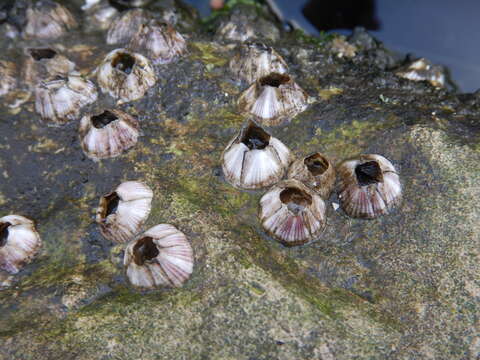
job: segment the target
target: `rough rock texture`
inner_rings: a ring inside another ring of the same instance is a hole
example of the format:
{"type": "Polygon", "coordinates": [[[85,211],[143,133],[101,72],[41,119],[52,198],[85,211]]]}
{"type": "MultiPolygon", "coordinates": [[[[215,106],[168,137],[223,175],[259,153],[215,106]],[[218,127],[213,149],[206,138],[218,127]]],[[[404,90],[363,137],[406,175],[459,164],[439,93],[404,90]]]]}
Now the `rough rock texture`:
{"type": "MultiPolygon", "coordinates": [[[[234,189],[221,178],[220,153],[245,121],[236,111],[235,101],[246,85],[232,78],[226,66],[232,55],[232,47],[191,26],[179,29],[189,38],[189,54],[178,62],[158,67],[159,83],[142,99],[119,107],[139,118],[143,135],[136,146],[121,157],[94,163],[82,154],[77,134],[78,120],[58,129],[45,126],[34,112],[32,98],[18,107],[11,107],[14,102],[29,95],[18,91],[3,98],[0,107],[0,216],[15,212],[33,218],[45,243],[40,256],[15,277],[0,272],[0,359],[295,359],[478,359],[480,355],[480,252],[479,248],[480,216],[477,204],[480,197],[480,95],[457,95],[399,78],[372,63],[372,48],[350,59],[340,59],[330,52],[329,39],[315,41],[297,33],[282,34],[282,40],[271,44],[285,58],[295,79],[316,101],[289,124],[270,130],[299,156],[319,150],[336,162],[359,153],[379,153],[391,160],[400,172],[404,190],[404,202],[393,214],[371,221],[350,219],[330,205],[335,196],[328,203],[328,225],[321,239],[307,246],[286,248],[264,235],[255,216],[261,192],[244,192],[234,189]],[[93,220],[99,197],[124,180],[144,180],[154,191],[153,209],[145,228],[160,223],[171,223],[187,234],[194,248],[196,263],[192,277],[183,288],[142,293],[127,286],[122,268],[123,247],[103,239],[93,220]]],[[[86,75],[110,48],[103,44],[105,33],[76,33],[59,40],[86,75]]],[[[27,42],[1,42],[7,58],[13,58],[27,42]]],[[[90,110],[115,103],[104,95],[90,110]]]]}

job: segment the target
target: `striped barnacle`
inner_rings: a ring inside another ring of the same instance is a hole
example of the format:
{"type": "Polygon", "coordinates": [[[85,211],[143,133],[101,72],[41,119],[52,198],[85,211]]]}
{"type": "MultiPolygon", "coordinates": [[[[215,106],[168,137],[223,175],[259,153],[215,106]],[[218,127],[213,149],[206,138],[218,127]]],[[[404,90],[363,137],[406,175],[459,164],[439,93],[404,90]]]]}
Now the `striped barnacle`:
{"type": "Polygon", "coordinates": [[[21,268],[32,260],[39,250],[42,244],[41,238],[35,228],[33,221],[18,215],[10,215],[0,218],[0,269],[13,274],[18,273],[21,268]]]}
{"type": "Polygon", "coordinates": [[[243,92],[238,101],[240,111],[253,115],[262,125],[273,126],[279,125],[283,122],[291,119],[301,112],[305,110],[307,106],[308,96],[296,83],[288,74],[271,73],[259,79],[243,92]]]}
{"type": "Polygon", "coordinates": [[[29,48],[25,50],[26,57],[22,69],[22,78],[28,88],[34,89],[41,80],[48,80],[56,76],[65,76],[74,71],[76,65],[66,57],[60,54],[55,49],[44,47],[46,48],[29,48]]]}
{"type": "Polygon", "coordinates": [[[320,196],[297,180],[286,180],[277,184],[273,187],[261,198],[260,203],[259,217],[262,225],[266,232],[274,238],[286,246],[293,246],[307,243],[317,238],[323,230],[326,224],[326,207],[324,202],[320,196]]]}
{"type": "Polygon", "coordinates": [[[71,73],[65,78],[61,77],[53,80],[40,82],[35,89],[35,109],[49,125],[60,125],[65,123],[78,117],[82,108],[83,107],[96,101],[97,97],[97,91],[94,84],[88,80],[84,80],[78,73],[71,73]]]}
{"type": "Polygon", "coordinates": [[[288,173],[288,178],[296,179],[317,192],[323,199],[328,199],[335,185],[335,170],[333,165],[322,153],[317,152],[305,157],[294,161],[290,167],[288,173]]]}
{"type": "Polygon", "coordinates": [[[22,33],[25,38],[37,38],[44,39],[57,38],[63,35],[72,28],[76,27],[77,24],[73,16],[67,8],[53,1],[47,0],[40,0],[29,6],[26,11],[26,23],[22,33]]]}
{"type": "Polygon", "coordinates": [[[444,87],[446,82],[445,71],[442,66],[433,64],[428,60],[424,58],[420,58],[402,67],[395,72],[396,75],[403,78],[414,81],[427,81],[431,83],[434,87],[444,87]]]}
{"type": "Polygon", "coordinates": [[[125,251],[124,264],[129,282],[134,286],[139,288],[150,289],[163,286],[176,287],[180,287],[190,276],[193,270],[194,259],[192,247],[184,234],[173,226],[166,224],[161,224],[153,227],[146,231],[138,238],[129,243],[125,251]]]}
{"type": "Polygon", "coordinates": [[[90,21],[86,25],[92,28],[98,28],[102,30],[107,30],[110,26],[115,18],[119,15],[119,11],[115,7],[111,6],[107,0],[86,0],[84,5],[82,6],[82,10],[85,11],[90,21]]]}
{"type": "Polygon", "coordinates": [[[283,59],[273,48],[269,47],[262,43],[258,42],[248,42],[240,45],[237,53],[230,61],[229,66],[232,73],[235,77],[241,78],[248,82],[249,84],[271,73],[284,74],[288,72],[288,67],[286,63],[283,59]]]}
{"type": "Polygon", "coordinates": [[[242,129],[238,135],[233,138],[224,151],[222,155],[222,167],[226,180],[236,187],[243,189],[257,189],[270,186],[279,181],[284,175],[288,167],[292,160],[292,156],[290,151],[281,141],[267,133],[264,129],[257,125],[253,121],[249,121],[247,125],[242,129]]]}
{"type": "Polygon", "coordinates": [[[148,89],[154,85],[156,81],[156,77],[152,66],[149,60],[142,55],[131,52],[125,49],[117,49],[110,52],[99,66],[96,71],[98,83],[103,92],[110,94],[113,98],[118,99],[120,103],[136,100],[142,97],[148,89]]]}
{"type": "Polygon", "coordinates": [[[146,220],[151,210],[151,203],[153,196],[152,190],[146,185],[140,182],[134,181],[128,181],[121,184],[112,192],[102,196],[96,215],[96,221],[100,227],[100,231],[106,239],[116,242],[124,243],[129,241],[139,232],[141,227],[146,220]]]}
{"type": "Polygon", "coordinates": [[[186,44],[185,40],[180,33],[177,32],[172,25],[154,20],[150,20],[149,22],[141,25],[131,41],[129,47],[130,50],[144,54],[147,57],[155,64],[164,64],[172,62],[177,57],[183,54],[186,50],[186,44]]]}
{"type": "Polygon", "coordinates": [[[108,44],[113,44],[128,43],[137,32],[141,25],[149,21],[149,16],[144,10],[140,9],[133,9],[125,12],[120,16],[113,21],[110,26],[108,31],[106,40],[108,44]]]}
{"type": "Polygon", "coordinates": [[[100,159],[116,157],[136,144],[139,134],[139,125],[137,120],[125,112],[118,110],[106,110],[101,113],[93,115],[87,115],[82,118],[80,123],[79,134],[81,146],[85,154],[94,161],[98,161],[100,159]]]}
{"type": "Polygon", "coordinates": [[[343,161],[337,169],[339,181],[337,191],[341,206],[345,213],[352,217],[359,218],[366,218],[370,219],[387,213],[401,201],[401,196],[402,190],[398,174],[391,162],[382,156],[378,155],[369,154],[359,156],[359,157],[343,161]]]}
{"type": "Polygon", "coordinates": [[[4,96],[9,92],[15,89],[17,85],[17,80],[16,73],[17,69],[15,63],[7,61],[0,60],[0,96],[4,96]]]}

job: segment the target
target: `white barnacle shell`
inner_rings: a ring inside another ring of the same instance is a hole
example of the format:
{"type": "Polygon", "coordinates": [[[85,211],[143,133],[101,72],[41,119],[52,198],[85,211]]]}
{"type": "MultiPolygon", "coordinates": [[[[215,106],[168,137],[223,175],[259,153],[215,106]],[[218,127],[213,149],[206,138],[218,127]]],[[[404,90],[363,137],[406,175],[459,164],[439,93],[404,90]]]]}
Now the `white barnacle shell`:
{"type": "Polygon", "coordinates": [[[35,89],[35,108],[44,120],[48,121],[48,125],[60,125],[70,120],[76,119],[80,115],[81,108],[96,101],[97,97],[97,91],[94,84],[88,80],[83,79],[78,73],[71,73],[65,78],[58,78],[53,80],[40,82],[35,89]]]}
{"type": "Polygon", "coordinates": [[[338,179],[339,179],[337,191],[341,206],[345,213],[352,217],[359,218],[374,218],[380,215],[386,214],[401,201],[401,196],[402,190],[399,176],[391,162],[382,156],[372,154],[368,154],[344,161],[337,168],[338,179]]]}
{"type": "Polygon", "coordinates": [[[115,49],[109,53],[99,66],[96,71],[98,83],[103,92],[110,94],[113,98],[118,99],[120,103],[136,100],[142,97],[148,89],[154,85],[156,81],[156,76],[149,60],[141,54],[131,52],[125,49],[115,49]]]}
{"type": "Polygon", "coordinates": [[[238,101],[240,111],[254,116],[256,120],[263,125],[272,126],[278,125],[285,121],[290,120],[298,114],[306,109],[308,101],[308,96],[305,91],[301,89],[291,77],[285,74],[271,73],[259,79],[243,92],[238,101]]]}
{"type": "Polygon", "coordinates": [[[17,84],[16,67],[15,63],[7,61],[0,60],[0,97],[5,95],[16,88],[17,84]]]}
{"type": "Polygon", "coordinates": [[[323,230],[326,224],[326,207],[324,202],[320,196],[297,180],[291,180],[281,181],[273,187],[261,198],[260,203],[259,217],[262,225],[266,232],[283,244],[287,246],[293,246],[306,243],[317,238],[323,230]]]}
{"type": "Polygon", "coordinates": [[[119,11],[115,7],[111,6],[107,0],[86,0],[85,5],[81,7],[86,13],[88,17],[89,21],[85,25],[89,27],[105,30],[109,28],[114,20],[119,15],[119,11]]]}
{"type": "Polygon", "coordinates": [[[147,57],[155,64],[164,64],[172,62],[177,57],[183,54],[186,50],[186,44],[185,40],[180,33],[178,33],[172,25],[154,20],[150,20],[148,23],[140,25],[139,29],[130,42],[129,49],[135,52],[142,53],[147,57]]]}
{"type": "Polygon", "coordinates": [[[129,241],[139,232],[141,227],[148,217],[151,209],[151,203],[153,196],[153,192],[148,186],[141,182],[133,181],[127,181],[119,185],[114,191],[103,196],[100,201],[96,216],[96,221],[99,225],[100,231],[105,238],[112,241],[124,243],[129,241]]]}
{"type": "Polygon", "coordinates": [[[45,47],[43,48],[27,48],[25,52],[26,57],[22,67],[22,77],[28,88],[34,89],[41,80],[49,80],[57,76],[65,76],[74,71],[76,65],[66,57],[60,54],[55,49],[45,47]]]}
{"type": "Polygon", "coordinates": [[[292,163],[288,171],[287,177],[301,181],[304,184],[314,190],[324,199],[328,199],[335,185],[335,179],[336,179],[334,166],[326,156],[318,152],[316,152],[308,156],[298,159],[292,163]]]}
{"type": "Polygon", "coordinates": [[[161,224],[153,227],[146,231],[137,239],[129,243],[125,251],[124,262],[126,269],[126,274],[130,283],[136,287],[149,289],[162,286],[180,287],[190,276],[193,270],[194,259],[192,247],[184,234],[173,226],[166,224],[161,224]]]}
{"type": "Polygon", "coordinates": [[[108,31],[106,40],[107,44],[111,44],[128,43],[131,39],[137,32],[142,24],[147,23],[150,17],[144,10],[140,9],[133,9],[125,12],[120,16],[113,21],[110,26],[108,31]]]}
{"type": "Polygon", "coordinates": [[[102,159],[115,157],[119,155],[136,144],[139,134],[139,124],[136,119],[123,111],[111,109],[94,115],[87,115],[82,118],[80,122],[79,135],[82,149],[87,156],[95,161],[102,159]]]}
{"type": "Polygon", "coordinates": [[[249,121],[247,125],[242,129],[238,135],[233,138],[224,151],[222,155],[222,164],[223,172],[227,181],[237,188],[246,189],[257,189],[270,186],[282,179],[288,167],[292,160],[292,156],[290,151],[281,141],[267,133],[264,129],[257,125],[253,121],[249,121]]]}
{"type": "Polygon", "coordinates": [[[424,58],[419,59],[414,61],[399,69],[395,73],[396,75],[403,78],[414,81],[426,81],[430,82],[433,86],[438,87],[444,87],[446,81],[445,72],[442,66],[433,64],[428,60],[424,58]]]}
{"type": "Polygon", "coordinates": [[[229,63],[230,70],[234,76],[246,80],[249,84],[271,73],[285,74],[288,70],[288,66],[284,60],[274,49],[259,42],[248,42],[240,45],[237,54],[233,57],[229,63]]]}
{"type": "Polygon", "coordinates": [[[249,40],[257,38],[254,27],[247,21],[244,22],[240,21],[225,21],[221,23],[216,32],[217,36],[219,36],[227,40],[243,42],[249,40]]]}
{"type": "Polygon", "coordinates": [[[56,38],[63,35],[72,28],[76,27],[77,24],[72,14],[63,6],[53,1],[47,0],[39,0],[27,8],[26,15],[26,24],[23,30],[23,36],[26,38],[38,38],[43,39],[56,38]]]}
{"type": "Polygon", "coordinates": [[[10,215],[0,218],[0,269],[13,274],[17,273],[25,265],[31,261],[38,252],[42,244],[41,238],[35,228],[34,222],[20,215],[10,215]]]}

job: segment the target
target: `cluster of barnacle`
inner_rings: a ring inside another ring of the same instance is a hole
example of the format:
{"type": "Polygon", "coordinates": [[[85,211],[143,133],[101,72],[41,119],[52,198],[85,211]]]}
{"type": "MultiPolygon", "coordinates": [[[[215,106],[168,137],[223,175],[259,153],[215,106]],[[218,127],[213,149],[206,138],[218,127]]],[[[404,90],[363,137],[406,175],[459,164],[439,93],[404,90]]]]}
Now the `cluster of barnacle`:
{"type": "MultiPolygon", "coordinates": [[[[59,126],[73,120],[79,120],[79,135],[81,147],[86,155],[94,161],[117,156],[136,144],[140,133],[138,120],[122,110],[115,108],[87,114],[80,118],[83,109],[97,100],[98,94],[95,83],[77,71],[76,65],[52,46],[26,48],[24,61],[20,75],[14,62],[0,61],[0,97],[17,88],[17,77],[21,78],[24,88],[35,92],[35,109],[48,125],[59,126]]],[[[107,29],[106,44],[120,44],[124,47],[112,50],[92,73],[102,92],[112,97],[120,104],[140,99],[156,82],[155,66],[171,62],[187,51],[185,39],[174,29],[173,25],[159,20],[145,10],[131,7],[145,5],[145,0],[126,1],[87,0],[82,9],[103,29],[107,29]],[[110,3],[117,3],[129,9],[120,12],[110,3]]],[[[101,198],[96,218],[103,236],[112,241],[126,244],[124,262],[127,277],[132,285],[142,288],[152,288],[158,286],[180,286],[191,274],[193,267],[193,251],[185,235],[174,227],[166,224],[157,225],[138,235],[149,214],[153,193],[144,183],[133,181],[121,183],[114,191],[101,198]]],[[[58,38],[77,25],[73,16],[65,7],[51,0],[40,0],[23,7],[21,1],[15,3],[9,12],[24,14],[22,23],[14,22],[19,31],[9,31],[11,37],[21,36],[25,39],[48,41],[58,38]]],[[[10,215],[0,218],[0,269],[14,274],[37,254],[42,242],[32,220],[16,215],[10,215]]]]}
{"type": "Polygon", "coordinates": [[[230,68],[233,73],[251,83],[238,100],[239,110],[249,117],[248,121],[227,146],[222,155],[222,166],[225,179],[237,189],[253,190],[271,187],[260,200],[259,219],[265,231],[274,238],[286,246],[303,244],[318,238],[326,226],[326,202],[336,187],[341,208],[351,217],[371,219],[386,213],[401,200],[401,186],[398,174],[390,161],[379,155],[367,154],[343,161],[336,169],[326,156],[318,152],[295,161],[290,150],[279,140],[266,131],[262,126],[274,126],[283,124],[307,108],[308,95],[299,87],[288,73],[288,65],[275,50],[260,43],[244,43],[239,45],[239,51],[230,63],[230,68]],[[288,179],[282,180],[286,174],[288,179]]]}

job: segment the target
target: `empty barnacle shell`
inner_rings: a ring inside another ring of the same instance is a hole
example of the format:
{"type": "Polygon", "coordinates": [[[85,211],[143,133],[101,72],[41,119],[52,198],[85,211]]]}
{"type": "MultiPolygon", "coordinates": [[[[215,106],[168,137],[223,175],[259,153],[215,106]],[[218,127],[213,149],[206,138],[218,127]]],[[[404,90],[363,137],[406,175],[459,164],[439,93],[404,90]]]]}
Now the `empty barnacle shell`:
{"type": "Polygon", "coordinates": [[[0,96],[6,95],[9,92],[15,89],[17,85],[16,68],[15,63],[7,61],[0,60],[0,96]]]}
{"type": "Polygon", "coordinates": [[[433,86],[438,87],[444,87],[446,81],[445,72],[442,66],[438,65],[434,65],[428,60],[424,58],[420,58],[401,68],[396,71],[395,74],[400,77],[414,81],[426,81],[430,82],[433,86]]]}
{"type": "Polygon", "coordinates": [[[317,152],[305,157],[294,161],[290,167],[288,173],[288,178],[292,178],[300,181],[317,192],[323,199],[328,199],[335,185],[335,170],[333,164],[322,154],[317,152]]]}
{"type": "Polygon", "coordinates": [[[140,182],[134,181],[128,181],[122,183],[112,192],[102,196],[96,215],[96,221],[99,225],[100,231],[105,238],[112,241],[124,243],[129,241],[139,232],[141,227],[146,220],[151,210],[151,203],[153,196],[152,190],[146,185],[140,182]]]}
{"type": "Polygon", "coordinates": [[[83,79],[78,73],[72,73],[65,77],[58,77],[53,80],[40,82],[35,89],[35,110],[41,115],[42,119],[47,121],[52,125],[59,125],[77,118],[83,106],[96,102],[97,96],[97,91],[94,84],[88,80],[83,79]]]}
{"type": "Polygon", "coordinates": [[[368,154],[344,161],[338,166],[337,171],[339,181],[337,191],[341,206],[345,213],[352,217],[361,218],[373,218],[388,213],[390,209],[399,203],[401,199],[401,187],[399,176],[391,162],[382,156],[378,155],[368,154]]]}
{"type": "Polygon", "coordinates": [[[51,48],[29,48],[25,50],[26,58],[22,67],[22,77],[28,88],[34,89],[37,84],[42,80],[47,80],[56,76],[66,76],[75,69],[75,64],[66,57],[60,54],[55,50],[51,48]]]}
{"type": "Polygon", "coordinates": [[[148,57],[154,64],[165,64],[171,62],[178,56],[182,55],[186,50],[186,43],[181,34],[176,31],[172,25],[154,20],[152,20],[147,23],[140,25],[139,29],[130,42],[129,49],[133,51],[141,53],[148,57]]]}
{"type": "Polygon", "coordinates": [[[0,269],[13,274],[17,273],[23,266],[30,262],[37,253],[42,244],[41,239],[35,228],[33,221],[18,215],[10,215],[0,218],[0,269]]]}
{"type": "Polygon", "coordinates": [[[308,96],[296,83],[288,74],[271,73],[259,79],[243,92],[238,101],[240,111],[248,113],[254,116],[261,124],[269,126],[276,126],[287,120],[291,119],[307,108],[308,96]]]}
{"type": "Polygon", "coordinates": [[[101,113],[94,115],[87,115],[82,118],[80,123],[79,134],[81,146],[85,154],[90,158],[96,161],[100,159],[115,157],[136,144],[139,134],[139,125],[137,120],[128,114],[119,110],[106,110],[101,113]]]}
{"type": "Polygon", "coordinates": [[[222,166],[225,177],[227,181],[237,188],[248,189],[258,189],[270,186],[279,181],[284,175],[288,166],[292,160],[292,156],[290,150],[279,140],[273,137],[262,128],[254,123],[253,121],[249,121],[247,125],[242,129],[238,135],[233,138],[224,151],[222,155],[222,166]]]}
{"type": "Polygon", "coordinates": [[[75,20],[71,13],[63,6],[53,1],[47,0],[40,0],[29,6],[26,11],[26,23],[22,33],[25,38],[42,38],[40,39],[56,38],[64,35],[69,30],[77,25],[75,20]]]}
{"type": "Polygon", "coordinates": [[[145,11],[141,9],[133,9],[125,12],[120,16],[113,21],[110,26],[107,35],[107,44],[111,44],[128,43],[131,39],[137,32],[140,26],[141,25],[149,21],[149,17],[145,11]]]}
{"type": "Polygon", "coordinates": [[[156,81],[156,77],[152,66],[149,60],[142,55],[131,52],[125,49],[117,49],[110,52],[96,70],[98,83],[103,92],[108,93],[113,97],[117,99],[121,102],[133,101],[142,97],[148,89],[154,85],[156,81]]]}
{"type": "Polygon", "coordinates": [[[260,42],[249,42],[240,45],[238,52],[231,60],[229,64],[230,69],[235,76],[246,80],[249,84],[271,73],[285,74],[288,70],[288,66],[281,56],[272,48],[260,42]]]}
{"type": "Polygon", "coordinates": [[[297,180],[292,179],[280,182],[273,187],[261,198],[260,203],[259,217],[262,225],[266,232],[283,244],[287,246],[293,246],[306,243],[317,238],[323,230],[326,224],[326,207],[324,202],[321,197],[312,190],[297,180]]]}
{"type": "Polygon", "coordinates": [[[162,286],[180,287],[189,277],[192,273],[194,260],[192,247],[184,234],[173,226],[166,224],[161,224],[153,227],[144,233],[137,239],[129,243],[125,251],[124,262],[126,269],[126,274],[130,283],[134,286],[147,289],[162,286]]]}

